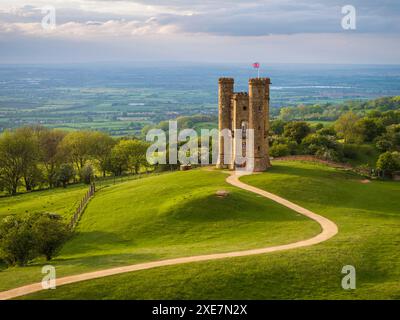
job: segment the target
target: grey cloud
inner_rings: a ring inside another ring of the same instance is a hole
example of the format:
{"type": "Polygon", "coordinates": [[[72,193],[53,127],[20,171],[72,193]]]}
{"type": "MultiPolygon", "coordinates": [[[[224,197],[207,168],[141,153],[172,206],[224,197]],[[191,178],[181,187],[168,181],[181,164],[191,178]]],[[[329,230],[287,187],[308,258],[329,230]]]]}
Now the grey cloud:
{"type": "MultiPolygon", "coordinates": [[[[134,21],[145,25],[149,23],[175,27],[182,33],[203,33],[217,35],[242,36],[261,36],[273,34],[316,33],[330,33],[345,32],[341,27],[341,8],[347,1],[337,0],[229,0],[134,0],[133,2],[156,6],[160,6],[160,13],[149,17],[136,13],[122,15],[84,11],[75,8],[57,10],[57,22],[61,24],[69,22],[89,23],[93,21],[100,23],[110,20],[117,20],[134,21]],[[162,7],[173,8],[176,14],[166,14],[162,12],[162,7]],[[192,11],[193,15],[184,15],[179,12],[192,11]]],[[[400,0],[383,0],[379,1],[367,0],[351,0],[350,3],[357,8],[357,32],[364,33],[400,33],[400,0]]],[[[41,22],[42,15],[39,9],[31,6],[26,6],[20,10],[26,15],[0,14],[0,22],[41,22]]],[[[101,6],[101,2],[120,2],[117,0],[97,0],[101,6]]]]}

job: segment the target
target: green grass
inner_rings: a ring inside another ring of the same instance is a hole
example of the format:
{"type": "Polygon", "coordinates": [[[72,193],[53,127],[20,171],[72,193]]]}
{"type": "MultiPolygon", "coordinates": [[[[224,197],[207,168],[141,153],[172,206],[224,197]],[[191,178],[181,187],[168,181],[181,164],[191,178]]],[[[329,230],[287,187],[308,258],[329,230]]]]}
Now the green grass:
{"type": "Polygon", "coordinates": [[[88,185],[78,185],[70,186],[64,189],[62,188],[58,188],[50,190],[36,191],[28,193],[25,193],[10,197],[11,196],[4,196],[0,197],[0,218],[13,214],[19,214],[43,212],[48,212],[60,214],[67,219],[70,218],[76,209],[80,201],[88,190],[88,185]]]}
{"type": "MultiPolygon", "coordinates": [[[[58,276],[73,274],[111,267],[169,258],[255,248],[288,243],[310,237],[321,231],[318,224],[275,203],[259,196],[233,187],[225,182],[226,174],[219,171],[198,169],[185,172],[177,172],[149,177],[145,179],[129,181],[102,189],[89,204],[78,226],[76,235],[64,245],[60,253],[51,263],[56,266],[58,276]],[[215,194],[219,189],[229,190],[229,196],[219,199],[215,194]]],[[[44,261],[36,261],[27,267],[5,269],[0,272],[0,291],[24,284],[40,281],[43,276],[40,272],[44,261]]]]}
{"type": "Polygon", "coordinates": [[[400,218],[399,205],[400,183],[374,181],[368,184],[360,183],[360,176],[317,164],[293,162],[275,162],[273,168],[267,173],[241,178],[246,182],[283,196],[336,222],[340,231],[334,238],[315,246],[277,253],[165,267],[103,278],[60,287],[55,290],[44,291],[24,297],[30,299],[203,299],[400,299],[400,218]],[[357,276],[357,289],[348,291],[341,288],[342,270],[343,265],[355,265],[357,276]]]}

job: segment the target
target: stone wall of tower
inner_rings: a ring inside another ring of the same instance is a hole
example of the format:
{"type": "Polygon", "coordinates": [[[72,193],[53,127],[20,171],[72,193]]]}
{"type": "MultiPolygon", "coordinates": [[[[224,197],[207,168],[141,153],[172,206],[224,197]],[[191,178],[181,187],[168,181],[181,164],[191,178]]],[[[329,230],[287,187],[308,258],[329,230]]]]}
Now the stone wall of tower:
{"type": "MultiPolygon", "coordinates": [[[[242,155],[240,156],[245,156],[245,145],[241,144],[241,150],[237,149],[236,139],[239,139],[238,132],[235,132],[235,129],[243,129],[242,126],[243,122],[246,122],[248,128],[249,112],[249,98],[248,93],[244,92],[234,93],[232,99],[231,106],[232,104],[232,118],[233,138],[234,136],[233,143],[233,160],[235,160],[237,154],[242,155]]],[[[243,137],[241,142],[245,142],[245,137],[243,137]]],[[[231,166],[231,168],[234,169],[234,165],[231,166]]]]}
{"type": "Polygon", "coordinates": [[[257,172],[266,170],[268,163],[267,156],[266,131],[267,129],[265,116],[268,108],[267,93],[266,89],[269,84],[269,79],[265,78],[255,78],[249,80],[249,128],[254,130],[254,155],[248,155],[254,162],[254,166],[253,171],[257,172]]]}
{"type": "MultiPolygon", "coordinates": [[[[218,107],[219,123],[219,130],[220,132],[224,129],[228,129],[232,130],[231,100],[234,90],[234,78],[220,78],[219,81],[218,99],[219,103],[218,107]]],[[[228,168],[227,162],[228,164],[232,158],[232,154],[224,154],[224,138],[220,133],[219,139],[219,153],[217,165],[218,168],[228,168]]]]}
{"type": "Polygon", "coordinates": [[[266,101],[266,105],[264,117],[265,121],[265,131],[264,135],[266,152],[266,163],[267,167],[271,167],[270,159],[269,154],[269,139],[270,119],[270,85],[271,83],[269,78],[266,78],[265,87],[266,101]]]}

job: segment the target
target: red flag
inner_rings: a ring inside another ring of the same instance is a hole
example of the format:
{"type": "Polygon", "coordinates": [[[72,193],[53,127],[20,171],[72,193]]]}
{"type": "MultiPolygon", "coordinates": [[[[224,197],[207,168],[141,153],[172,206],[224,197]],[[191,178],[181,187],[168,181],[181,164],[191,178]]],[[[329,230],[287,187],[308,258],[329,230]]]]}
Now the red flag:
{"type": "Polygon", "coordinates": [[[260,63],[256,62],[254,63],[253,64],[253,68],[257,69],[260,68],[260,63]]]}

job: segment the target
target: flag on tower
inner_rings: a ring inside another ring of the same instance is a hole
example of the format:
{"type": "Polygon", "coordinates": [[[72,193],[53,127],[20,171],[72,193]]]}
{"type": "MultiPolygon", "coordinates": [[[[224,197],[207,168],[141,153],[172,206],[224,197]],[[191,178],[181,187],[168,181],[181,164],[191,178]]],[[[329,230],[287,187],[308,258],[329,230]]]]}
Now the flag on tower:
{"type": "Polygon", "coordinates": [[[254,64],[253,62],[253,68],[257,69],[258,78],[259,78],[259,74],[260,64],[259,62],[255,62],[254,64]]]}

